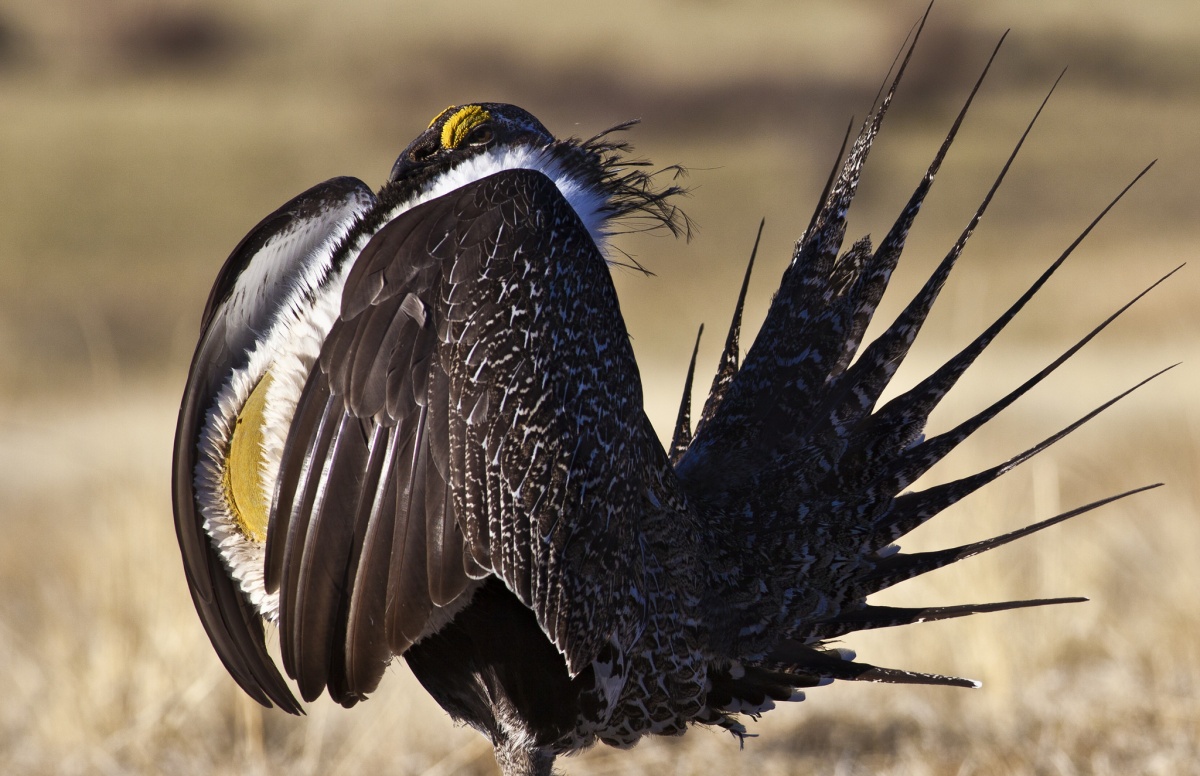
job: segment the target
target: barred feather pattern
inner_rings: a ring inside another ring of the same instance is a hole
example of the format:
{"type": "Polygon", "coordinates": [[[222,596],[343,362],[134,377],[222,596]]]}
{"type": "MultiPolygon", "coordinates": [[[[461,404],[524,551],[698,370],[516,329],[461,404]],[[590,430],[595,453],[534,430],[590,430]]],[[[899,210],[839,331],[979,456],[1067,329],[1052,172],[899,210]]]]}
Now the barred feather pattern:
{"type": "MultiPolygon", "coordinates": [[[[442,290],[447,304],[440,336],[452,410],[449,426],[450,448],[472,459],[450,465],[452,473],[479,473],[479,478],[451,482],[457,513],[476,515],[479,531],[466,536],[479,560],[491,564],[537,612],[552,636],[594,634],[566,651],[568,666],[575,672],[610,639],[625,648],[645,624],[643,613],[612,614],[646,599],[646,590],[612,588],[617,580],[645,578],[649,586],[665,570],[652,565],[640,570],[596,566],[599,560],[638,564],[637,542],[674,533],[654,531],[656,524],[689,511],[667,478],[646,479],[645,472],[663,470],[663,457],[641,410],[641,384],[635,379],[616,382],[604,374],[637,375],[622,322],[610,314],[616,294],[593,246],[573,243],[585,234],[562,222],[576,218],[569,208],[537,206],[521,211],[517,204],[554,201],[543,192],[516,192],[500,187],[488,204],[505,224],[535,223],[534,234],[563,234],[566,239],[516,247],[504,253],[476,252],[486,263],[476,268],[463,262],[464,244],[452,246],[460,257],[442,290]],[[560,547],[536,568],[519,548],[560,547]],[[467,287],[456,283],[458,276],[473,278],[467,287]],[[528,522],[511,520],[511,515],[525,515],[528,522]],[[571,570],[557,575],[557,563],[571,570]]],[[[647,558],[676,558],[689,564],[693,553],[685,547],[647,558]]],[[[659,599],[667,612],[675,608],[669,596],[659,599]]],[[[477,213],[454,213],[461,222],[477,213]]],[[[546,187],[543,180],[528,185],[546,187]]]]}
{"type": "MultiPolygon", "coordinates": [[[[348,707],[374,691],[392,657],[405,655],[418,678],[449,712],[490,736],[507,775],[548,775],[554,757],[600,742],[624,747],[649,734],[678,735],[694,722],[748,735],[739,715],[754,716],[834,679],[974,687],[971,680],[872,666],[828,642],[852,631],[1079,600],[1068,598],[904,608],[869,605],[868,596],[898,582],[1011,542],[1147,488],[1109,496],[1001,536],[933,552],[903,554],[895,540],[1058,441],[1155,376],[1146,379],[1015,456],[968,477],[920,491],[906,491],[922,474],[1069,359],[1147,292],[1138,295],[1032,376],[954,428],[926,439],[926,421],[939,402],[1129,188],[1123,190],[994,322],[930,376],[880,407],[880,400],[1028,134],[1027,128],[959,237],[899,316],[865,347],[864,337],[928,193],[991,64],[990,58],[922,178],[879,245],[864,237],[843,250],[847,218],[866,161],[920,33],[919,26],[889,85],[853,140],[848,133],[808,228],[798,241],[757,337],[741,361],[741,317],[758,243],[757,237],[718,368],[693,434],[690,401],[695,351],[669,454],[660,444],[643,411],[642,386],[601,244],[611,219],[631,216],[686,229],[669,199],[679,188],[657,189],[639,165],[623,166],[624,146],[606,137],[557,142],[528,113],[511,105],[484,104],[516,134],[499,147],[451,149],[424,168],[421,154],[405,152],[376,203],[356,213],[329,266],[345,276],[338,319],[332,323],[288,424],[263,554],[263,593],[277,595],[281,661],[307,701],[324,693],[348,707]],[[555,180],[563,172],[596,207],[583,216],[555,180]],[[513,641],[492,639],[498,627],[513,641]]],[[[190,583],[214,645],[253,697],[299,711],[266,653],[262,630],[230,582],[211,573],[219,561],[195,525],[188,457],[181,456],[176,479],[177,519],[190,583]]],[[[210,376],[203,357],[186,397],[178,449],[188,450],[210,376]]],[[[409,149],[428,150],[441,133],[433,125],[409,149]]]]}
{"type": "MultiPolygon", "coordinates": [[[[875,668],[827,650],[820,643],[856,630],[1080,599],[1059,599],[911,609],[870,606],[866,597],[895,583],[1004,544],[1145,488],[1106,498],[1001,537],[934,553],[903,554],[892,544],[904,534],[1062,438],[1141,385],[1143,381],[1032,448],[978,474],[920,492],[903,491],[966,438],[1061,365],[1129,306],[1123,307],[1039,373],[957,427],[927,440],[924,435],[928,415],[975,359],[1044,284],[1129,186],[1110,204],[1012,306],[967,347],[915,387],[878,408],[877,402],[913,343],[933,303],[1027,136],[1027,127],[984,200],[930,279],[889,327],[854,359],[922,204],[987,71],[986,66],[919,185],[877,249],[863,237],[835,259],[845,236],[845,219],[862,168],[907,61],[907,54],[892,84],[833,175],[808,230],[799,241],[759,333],[739,370],[737,357],[742,301],[738,302],[727,345],[694,436],[685,428],[676,429],[675,470],[690,500],[705,514],[714,540],[709,552],[713,580],[727,580],[705,604],[705,611],[727,611],[728,622],[711,622],[714,653],[735,656],[743,673],[740,689],[725,694],[747,696],[747,669],[790,678],[795,689],[829,678],[970,685],[967,680],[875,668]]],[[[736,707],[712,696],[708,708],[724,713],[736,707]]],[[[760,675],[757,697],[769,697],[771,684],[760,675]]],[[[688,417],[686,396],[679,417],[688,417]]]]}
{"type": "Polygon", "coordinates": [[[280,588],[284,664],[309,700],[327,687],[336,700],[351,704],[376,687],[387,653],[400,654],[438,628],[434,612],[471,595],[471,579],[495,574],[532,613],[574,676],[590,670],[596,681],[580,693],[581,714],[553,749],[567,752],[600,740],[623,747],[650,733],[679,733],[702,709],[707,667],[703,626],[695,614],[700,527],[644,414],[636,366],[605,261],[577,214],[541,172],[514,169],[417,207],[378,231],[362,251],[343,291],[342,318],[333,328],[292,423],[296,444],[284,459],[271,531],[268,546],[268,578],[280,588]],[[348,580],[349,612],[341,616],[322,592],[327,577],[348,580]],[[335,522],[331,508],[358,500],[356,520],[335,522]],[[330,567],[306,572],[307,556],[325,558],[330,567]],[[315,634],[331,634],[314,650],[315,634]]]}
{"type": "MultiPolygon", "coordinates": [[[[610,314],[617,302],[610,278],[569,208],[535,204],[555,201],[544,188],[550,182],[521,180],[532,192],[497,188],[487,206],[505,224],[523,224],[532,234],[564,236],[542,244],[519,245],[503,252],[466,252],[461,242],[452,248],[459,258],[442,291],[447,304],[441,338],[451,401],[450,449],[475,460],[451,461],[450,471],[480,475],[451,483],[457,513],[477,515],[478,533],[467,532],[475,558],[496,571],[535,612],[575,673],[591,663],[599,679],[580,701],[585,709],[568,750],[597,737],[612,745],[628,746],[647,733],[680,732],[702,705],[705,665],[698,649],[704,640],[690,614],[694,602],[682,601],[696,576],[697,547],[681,538],[680,530],[689,524],[694,536],[701,535],[673,478],[666,477],[666,460],[643,413],[641,390],[623,322],[610,314]],[[483,266],[464,265],[463,254],[484,257],[483,266]],[[473,279],[466,287],[455,282],[459,276],[473,279]],[[605,375],[635,376],[617,382],[605,375]]],[[[479,223],[479,210],[453,214],[456,221],[479,223]]],[[[480,235],[494,231],[483,222],[480,235]]]]}

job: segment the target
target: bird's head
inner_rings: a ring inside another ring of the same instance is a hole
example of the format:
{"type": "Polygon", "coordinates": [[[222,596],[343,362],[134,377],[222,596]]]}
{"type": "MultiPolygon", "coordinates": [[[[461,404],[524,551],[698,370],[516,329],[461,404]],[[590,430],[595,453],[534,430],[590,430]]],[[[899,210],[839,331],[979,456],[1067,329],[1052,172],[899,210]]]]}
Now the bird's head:
{"type": "Polygon", "coordinates": [[[389,181],[417,186],[462,162],[492,149],[521,146],[542,147],[554,143],[555,139],[536,117],[517,106],[500,103],[478,103],[448,107],[436,116],[425,130],[402,151],[392,170],[389,181]]]}
{"type": "Polygon", "coordinates": [[[485,102],[451,106],[436,115],[425,130],[403,150],[395,163],[381,197],[386,201],[401,202],[422,199],[466,182],[474,173],[466,173],[465,168],[474,167],[481,171],[522,167],[540,169],[561,184],[563,178],[590,194],[596,204],[595,209],[606,233],[630,230],[629,225],[613,231],[611,223],[629,218],[649,218],[651,228],[663,224],[676,234],[690,232],[686,216],[667,200],[685,190],[676,185],[658,186],[654,179],[662,171],[677,177],[683,170],[677,166],[653,173],[645,169],[650,163],[628,158],[629,146],[614,139],[612,134],[629,128],[638,122],[626,121],[585,140],[574,137],[558,140],[534,115],[516,105],[485,102]],[[465,170],[461,177],[451,174],[456,168],[465,170]]]}

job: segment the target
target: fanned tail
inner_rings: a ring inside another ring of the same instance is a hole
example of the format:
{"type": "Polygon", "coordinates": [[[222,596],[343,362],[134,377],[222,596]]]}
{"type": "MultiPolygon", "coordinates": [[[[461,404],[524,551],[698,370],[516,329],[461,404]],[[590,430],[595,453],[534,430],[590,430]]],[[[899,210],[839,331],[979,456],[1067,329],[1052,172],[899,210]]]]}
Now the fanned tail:
{"type": "MultiPolygon", "coordinates": [[[[832,392],[826,387],[842,373],[855,354],[900,255],[909,231],[988,69],[976,83],[927,172],[879,248],[872,253],[869,240],[860,240],[835,263],[845,232],[845,219],[869,151],[913,51],[910,45],[880,106],[867,118],[838,175],[831,175],[817,211],[796,249],[762,327],[741,368],[736,369],[736,352],[741,308],[739,304],[719,370],[692,443],[675,468],[688,488],[703,489],[706,502],[718,508],[743,500],[744,494],[757,489],[768,469],[813,437],[812,423],[798,424],[795,419],[821,420],[815,403],[845,394],[852,384],[832,392]],[[714,472],[720,472],[719,488],[705,489],[714,472]]],[[[862,399],[868,413],[874,400],[862,399]]]]}
{"type": "Polygon", "coordinates": [[[1174,270],[1099,323],[1045,367],[957,426],[927,439],[924,430],[933,409],[1151,165],[1142,170],[992,324],[920,383],[879,407],[880,399],[908,352],[940,292],[1062,76],[1056,79],[957,240],[913,299],[875,340],[859,350],[916,218],[1003,41],[997,44],[919,184],[877,248],[865,237],[841,253],[848,211],[864,164],[922,29],[919,24],[886,90],[846,153],[845,141],[814,214],[794,252],[758,336],[739,367],[739,342],[745,294],[758,245],[757,237],[717,371],[693,436],[690,429],[690,399],[695,355],[689,372],[670,457],[689,499],[725,531],[713,553],[716,576],[767,580],[760,590],[730,589],[730,620],[716,638],[727,640],[731,664],[714,663],[707,721],[746,734],[731,714],[759,714],[779,700],[799,700],[799,689],[839,679],[976,687],[971,680],[882,668],[863,663],[823,643],[854,631],[1083,600],[1073,597],[910,608],[868,605],[866,597],[891,585],[1000,546],[1158,485],[1148,485],[1109,496],[1000,536],[933,552],[902,554],[892,543],[924,522],[1049,447],[1167,369],[1150,376],[1024,451],[970,476],[920,491],[902,492],[972,434],[1054,372],[1174,270]]]}

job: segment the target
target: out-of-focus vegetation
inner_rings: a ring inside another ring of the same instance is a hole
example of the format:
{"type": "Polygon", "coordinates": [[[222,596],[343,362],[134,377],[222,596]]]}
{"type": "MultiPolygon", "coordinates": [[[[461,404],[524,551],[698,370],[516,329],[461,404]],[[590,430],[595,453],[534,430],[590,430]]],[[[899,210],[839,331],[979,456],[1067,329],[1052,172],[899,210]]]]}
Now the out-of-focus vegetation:
{"type": "MultiPolygon", "coordinates": [[[[900,2],[616,2],[589,4],[231,2],[53,1],[0,7],[0,510],[0,771],[7,773],[494,773],[488,745],[473,732],[455,728],[398,664],[375,699],[349,712],[318,701],[303,720],[256,708],[223,672],[190,606],[172,533],[167,483],[173,420],[205,295],[225,254],[259,218],[313,182],[347,173],[379,185],[398,151],[446,104],[476,99],[518,102],[560,134],[589,134],[633,116],[644,120],[630,135],[641,156],[691,168],[686,209],[699,226],[690,242],[633,234],[620,243],[655,275],[615,270],[656,425],[669,429],[696,325],[709,324],[700,365],[711,370],[759,217],[768,222],[746,316],[752,329],[811,209],[850,116],[863,116],[920,5],[900,2]]],[[[599,749],[561,765],[570,773],[1042,774],[1200,772],[1200,660],[1198,466],[1197,344],[1200,300],[1194,269],[1185,269],[935,472],[937,482],[1010,456],[1166,363],[1186,362],[1031,463],[926,527],[905,546],[932,548],[1002,531],[1118,490],[1164,479],[1166,487],[887,593],[882,600],[913,605],[1083,593],[1092,603],[928,625],[847,639],[867,661],[983,678],[981,692],[834,685],[766,717],[743,752],[727,736],[698,729],[681,740],[650,741],[630,753],[599,749]]],[[[1161,160],[976,367],[932,422],[944,429],[1024,379],[1144,286],[1193,254],[1199,238],[1200,8],[1191,0],[1089,2],[939,2],[865,174],[850,233],[883,235],[919,177],[1000,33],[1014,28],[920,219],[880,320],[887,320],[954,240],[1060,68],[1070,68],[943,296],[899,382],[907,386],[988,323],[1151,158],[1161,160]]]]}

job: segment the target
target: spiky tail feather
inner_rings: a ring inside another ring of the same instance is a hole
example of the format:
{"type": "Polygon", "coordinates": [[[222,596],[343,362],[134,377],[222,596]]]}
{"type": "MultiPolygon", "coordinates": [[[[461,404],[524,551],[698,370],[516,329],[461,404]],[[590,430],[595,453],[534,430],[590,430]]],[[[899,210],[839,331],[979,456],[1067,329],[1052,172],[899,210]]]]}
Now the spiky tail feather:
{"type": "Polygon", "coordinates": [[[854,360],[923,201],[999,49],[998,43],[919,185],[876,250],[863,238],[838,258],[845,232],[845,217],[856,190],[860,172],[924,24],[923,17],[882,100],[865,121],[845,160],[834,166],[813,218],[797,246],[758,337],[738,368],[741,317],[750,271],[748,267],[719,366],[693,436],[690,430],[690,393],[695,363],[694,352],[672,446],[672,460],[688,495],[717,521],[726,520],[730,536],[756,535],[776,551],[767,558],[736,558],[741,577],[778,581],[744,609],[733,651],[746,658],[711,670],[710,721],[745,736],[745,729],[729,714],[762,712],[778,700],[798,700],[797,689],[839,679],[977,687],[971,680],[881,668],[853,661],[853,654],[821,646],[824,641],[854,631],[1026,607],[1082,601],[1072,597],[957,606],[904,608],[867,605],[866,596],[898,582],[991,549],[1157,485],[1147,486],[1099,500],[1005,535],[946,550],[912,554],[899,553],[891,543],[935,515],[1051,445],[1160,373],[1151,376],[1020,454],[976,474],[919,492],[901,492],[976,430],[1059,367],[1165,277],[1112,314],[1050,364],[985,409],[948,431],[926,440],[923,435],[929,414],[967,369],[1048,280],[1103,217],[1150,168],[1143,169],[996,321],[928,378],[876,410],[877,402],[910,348],[936,298],[1054,89],[1041,103],[973,217],[928,281],[891,325],[854,360]]]}

